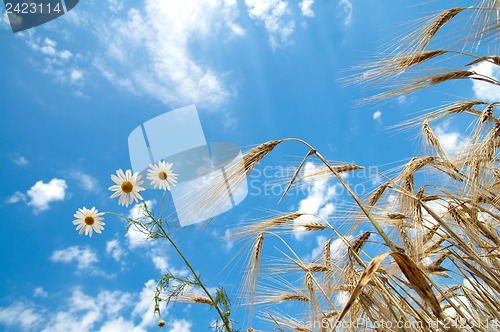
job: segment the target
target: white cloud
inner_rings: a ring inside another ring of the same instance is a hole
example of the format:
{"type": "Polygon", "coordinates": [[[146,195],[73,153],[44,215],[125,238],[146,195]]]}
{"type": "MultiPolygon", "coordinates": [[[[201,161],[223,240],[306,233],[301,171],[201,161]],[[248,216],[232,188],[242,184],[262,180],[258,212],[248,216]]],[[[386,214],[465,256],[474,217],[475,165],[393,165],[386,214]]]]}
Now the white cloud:
{"type": "Polygon", "coordinates": [[[373,113],[373,119],[376,120],[380,121],[381,119],[382,113],[381,111],[377,111],[373,113]]]}
{"type": "Polygon", "coordinates": [[[397,97],[397,102],[399,106],[400,104],[400,106],[405,104],[409,101],[406,99],[408,99],[406,95],[402,95],[397,97]]]}
{"type": "Polygon", "coordinates": [[[22,155],[18,153],[16,153],[12,161],[17,165],[20,166],[27,166],[29,163],[27,159],[22,155]]]}
{"type": "Polygon", "coordinates": [[[341,291],[339,292],[337,292],[336,297],[335,304],[342,308],[343,307],[346,305],[350,297],[350,296],[349,292],[341,291]]]}
{"type": "Polygon", "coordinates": [[[140,327],[136,327],[132,321],[125,320],[125,319],[121,316],[117,318],[106,322],[105,323],[98,331],[99,332],[121,332],[125,331],[136,332],[146,332],[146,330],[140,327]]]}
{"type": "MultiPolygon", "coordinates": [[[[96,323],[98,323],[103,318],[106,311],[105,308],[107,304],[103,299],[98,300],[102,293],[99,294],[97,298],[93,298],[85,294],[79,289],[75,289],[68,300],[66,304],[67,309],[56,312],[49,315],[44,319],[45,327],[42,331],[40,326],[39,329],[43,332],[64,332],[68,331],[73,332],[94,331],[96,323]]],[[[111,299],[111,300],[118,304],[121,298],[111,299]]],[[[114,295],[119,297],[119,291],[114,295]]]]}
{"type": "Polygon", "coordinates": [[[4,13],[0,14],[0,25],[1,27],[6,29],[10,29],[10,25],[7,13],[6,12],[2,12],[4,13]]]}
{"type": "Polygon", "coordinates": [[[145,327],[154,323],[157,318],[155,317],[152,309],[154,306],[154,292],[156,284],[155,280],[150,280],[146,282],[139,296],[139,300],[137,301],[132,313],[133,316],[140,317],[141,319],[140,327],[145,327]]]}
{"type": "Polygon", "coordinates": [[[289,42],[289,38],[295,30],[295,22],[291,17],[291,13],[288,7],[288,2],[283,0],[244,0],[248,8],[248,13],[251,18],[257,21],[261,21],[264,25],[269,35],[270,45],[275,50],[278,46],[285,45],[289,42]]]}
{"type": "Polygon", "coordinates": [[[303,15],[309,17],[313,17],[314,15],[314,13],[311,7],[314,3],[314,0],[303,0],[303,1],[299,3],[299,8],[300,6],[303,15]]]}
{"type": "MultiPolygon", "coordinates": [[[[126,236],[128,240],[129,248],[131,249],[147,244],[146,240],[147,236],[139,230],[133,225],[127,230],[126,236]]],[[[143,208],[143,204],[141,203],[133,206],[129,211],[128,218],[135,219],[139,219],[145,217],[145,212],[143,208]]],[[[152,209],[157,201],[154,200],[147,200],[145,202],[148,208],[148,209],[152,209]]]]}
{"type": "Polygon", "coordinates": [[[42,313],[38,313],[36,309],[32,306],[25,303],[20,302],[16,302],[7,307],[0,307],[0,324],[11,327],[15,327],[22,328],[23,331],[32,331],[34,327],[38,325],[40,321],[43,321],[42,313]]]}
{"type": "MultiPolygon", "coordinates": [[[[49,308],[24,302],[17,301],[6,307],[0,307],[0,326],[5,326],[17,331],[68,332],[85,332],[89,331],[108,332],[121,332],[125,331],[136,332],[144,332],[154,329],[158,319],[153,313],[154,302],[153,300],[156,283],[154,280],[148,280],[139,294],[117,291],[102,290],[95,297],[85,294],[80,288],[76,288],[69,294],[64,296],[59,308],[49,308]],[[140,320],[136,325],[135,320],[140,320]],[[130,312],[124,312],[127,308],[130,312]]],[[[162,306],[163,317],[176,332],[189,331],[193,323],[185,320],[179,320],[168,316],[164,306],[162,306]]]]}
{"type": "Polygon", "coordinates": [[[186,276],[189,272],[185,269],[180,269],[182,270],[177,269],[169,264],[169,261],[167,256],[163,255],[162,254],[159,249],[153,249],[152,252],[152,261],[156,268],[160,270],[162,273],[166,273],[168,269],[168,271],[177,276],[186,276]]]}
{"type": "Polygon", "coordinates": [[[64,174],[71,178],[76,180],[80,188],[88,192],[97,193],[100,189],[100,187],[98,182],[97,179],[90,175],[76,170],[73,170],[69,171],[64,173],[64,174]]]}
{"type": "Polygon", "coordinates": [[[48,297],[48,294],[42,287],[38,287],[34,289],[33,297],[39,297],[44,298],[48,297]]]}
{"type": "Polygon", "coordinates": [[[113,239],[115,240],[111,240],[106,243],[106,254],[111,256],[116,262],[120,262],[121,257],[126,254],[122,248],[118,239],[113,239]]]}
{"type": "MultiPolygon", "coordinates": [[[[439,216],[443,218],[448,214],[448,210],[447,207],[449,204],[449,202],[442,200],[437,200],[429,202],[425,204],[439,216]]],[[[422,216],[423,222],[422,226],[425,226],[425,230],[431,228],[437,224],[437,221],[424,209],[422,212],[422,216]]]]}
{"type": "Polygon", "coordinates": [[[192,323],[191,322],[184,319],[180,320],[173,320],[175,321],[169,323],[169,326],[171,326],[171,329],[168,331],[171,332],[190,332],[192,327],[192,323]]]}
{"type": "Polygon", "coordinates": [[[70,79],[72,82],[76,82],[81,80],[83,78],[83,74],[81,70],[73,69],[70,74],[70,79]]]}
{"type": "Polygon", "coordinates": [[[450,131],[448,122],[445,124],[436,128],[435,133],[438,137],[442,144],[442,145],[446,151],[452,154],[456,153],[467,144],[468,140],[464,135],[457,131],[450,131]]]}
{"type": "Polygon", "coordinates": [[[323,235],[318,235],[316,238],[317,245],[313,250],[311,254],[304,259],[307,261],[311,261],[317,258],[322,254],[325,242],[327,241],[327,237],[323,235]]]}
{"type": "MultiPolygon", "coordinates": [[[[53,56],[57,54],[55,47],[51,45],[47,45],[40,47],[41,54],[42,53],[46,55],[53,56]]],[[[47,38],[46,41],[48,40],[47,38]]]]}
{"type": "Polygon", "coordinates": [[[60,50],[57,46],[57,42],[48,38],[42,39],[38,37],[34,37],[34,33],[29,33],[25,35],[26,37],[26,42],[31,49],[41,54],[36,54],[33,58],[33,62],[36,68],[37,68],[42,72],[54,76],[56,80],[62,83],[70,82],[75,84],[80,82],[83,75],[83,70],[68,66],[71,59],[79,58],[79,55],[76,56],[68,50],[64,49],[60,50]]]}
{"type": "MultiPolygon", "coordinates": [[[[310,175],[317,173],[321,169],[312,162],[306,162],[303,172],[305,177],[304,183],[307,187],[308,196],[300,201],[298,212],[302,213],[315,214],[325,219],[331,216],[335,211],[335,205],[329,201],[336,196],[337,188],[335,184],[331,185],[329,180],[310,177],[310,175]]],[[[304,223],[307,223],[313,221],[318,222],[317,218],[309,215],[302,216],[294,220],[295,234],[296,239],[302,239],[305,234],[301,232],[304,223]]]]}
{"type": "Polygon", "coordinates": [[[344,25],[347,26],[351,25],[353,21],[353,6],[350,0],[340,0],[338,4],[340,8],[339,16],[343,21],[344,25]]]}
{"type": "Polygon", "coordinates": [[[163,272],[166,272],[168,268],[169,267],[168,262],[166,257],[159,256],[155,256],[152,260],[156,268],[163,272]]]}
{"type": "Polygon", "coordinates": [[[229,228],[225,230],[224,237],[224,248],[228,251],[229,251],[233,248],[234,244],[234,239],[233,241],[230,237],[232,234],[231,228],[230,230],[229,228]]]}
{"type": "Polygon", "coordinates": [[[168,271],[177,276],[187,276],[189,272],[185,267],[178,269],[172,265],[169,261],[169,257],[167,256],[163,246],[152,246],[150,252],[150,256],[154,265],[160,272],[165,273],[168,271]]]}
{"type": "Polygon", "coordinates": [[[87,174],[81,173],[80,174],[80,179],[79,177],[81,187],[85,190],[90,192],[94,192],[98,191],[99,187],[97,180],[93,177],[87,174]]]}
{"type": "Polygon", "coordinates": [[[9,204],[14,204],[22,201],[33,207],[35,214],[48,210],[51,203],[57,201],[61,201],[65,199],[67,186],[65,180],[53,178],[48,184],[41,181],[36,182],[25,194],[19,191],[17,191],[5,201],[9,204]]]}
{"type": "MultiPolygon", "coordinates": [[[[476,80],[472,80],[473,90],[477,98],[484,101],[489,102],[497,102],[500,98],[500,87],[496,85],[490,84],[486,82],[476,80]]],[[[476,65],[471,66],[470,70],[482,75],[488,76],[497,80],[500,80],[500,67],[489,62],[484,61],[476,65]]]]}
{"type": "Polygon", "coordinates": [[[128,228],[126,235],[126,236],[128,240],[128,244],[130,249],[133,249],[147,244],[146,239],[147,241],[147,236],[135,227],[137,226],[132,225],[132,226],[128,228]]]}
{"type": "Polygon", "coordinates": [[[110,11],[115,12],[119,11],[123,9],[124,5],[122,0],[108,0],[109,6],[110,7],[108,7],[110,11]]]}
{"type": "Polygon", "coordinates": [[[99,331],[114,332],[122,331],[145,332],[144,328],[136,326],[132,320],[128,321],[118,314],[136,300],[136,296],[127,292],[103,290],[95,297],[87,295],[77,288],[72,292],[71,296],[65,304],[65,309],[51,314],[44,321],[46,324],[42,332],[64,332],[68,331],[72,332],[97,331],[96,327],[100,322],[104,323],[99,331]],[[116,328],[125,326],[131,329],[117,330],[116,328]]]}
{"type": "MultiPolygon", "coordinates": [[[[338,238],[330,242],[330,255],[333,260],[337,260],[343,258],[341,257],[347,253],[347,247],[343,239],[338,238]]],[[[310,255],[305,257],[305,261],[311,261],[318,258],[322,255],[324,250],[324,246],[327,240],[327,237],[323,235],[318,235],[316,238],[317,246],[315,247],[310,255]]],[[[351,241],[355,238],[350,235],[345,237],[346,241],[351,241]]]]}
{"type": "Polygon", "coordinates": [[[53,178],[49,183],[45,183],[41,181],[36,182],[34,186],[26,192],[29,199],[28,205],[33,206],[35,214],[36,213],[50,209],[49,208],[49,204],[56,201],[62,201],[66,196],[66,192],[67,186],[65,180],[53,178]]]}
{"type": "Polygon", "coordinates": [[[9,204],[13,204],[17,203],[21,201],[25,201],[27,200],[26,195],[18,191],[16,191],[13,195],[8,198],[6,202],[9,204]]]}
{"type": "Polygon", "coordinates": [[[73,55],[70,51],[66,50],[64,50],[60,52],[59,55],[63,60],[67,60],[73,56],[73,55]]]}
{"type": "Polygon", "coordinates": [[[45,44],[51,47],[56,47],[57,43],[54,41],[48,38],[45,38],[44,43],[45,41],[45,44]]]}
{"type": "Polygon", "coordinates": [[[318,215],[327,217],[332,215],[335,211],[336,209],[334,204],[332,203],[328,203],[321,207],[318,214],[318,215]]]}
{"type": "MultiPolygon", "coordinates": [[[[133,219],[139,219],[144,217],[147,215],[144,210],[143,204],[141,203],[133,206],[130,210],[128,216],[128,218],[133,219]]],[[[156,200],[147,200],[145,202],[148,209],[149,210],[153,209],[155,204],[156,204],[156,200]]]]}
{"type": "Polygon", "coordinates": [[[242,35],[242,29],[236,22],[238,7],[236,1],[224,0],[202,1],[168,1],[146,0],[143,8],[130,10],[125,20],[119,19],[109,22],[104,20],[99,28],[101,42],[106,46],[106,53],[99,57],[94,64],[108,80],[117,86],[136,94],[146,94],[166,103],[189,103],[217,105],[225,101],[231,94],[223,81],[222,75],[204,65],[194,57],[191,51],[191,42],[199,41],[205,42],[212,39],[242,35]]]}
{"type": "Polygon", "coordinates": [[[76,262],[78,270],[83,270],[91,268],[93,264],[99,261],[97,257],[96,252],[88,247],[81,248],[78,246],[73,246],[65,249],[59,250],[54,251],[50,258],[54,262],[60,262],[65,263],[76,262]]]}

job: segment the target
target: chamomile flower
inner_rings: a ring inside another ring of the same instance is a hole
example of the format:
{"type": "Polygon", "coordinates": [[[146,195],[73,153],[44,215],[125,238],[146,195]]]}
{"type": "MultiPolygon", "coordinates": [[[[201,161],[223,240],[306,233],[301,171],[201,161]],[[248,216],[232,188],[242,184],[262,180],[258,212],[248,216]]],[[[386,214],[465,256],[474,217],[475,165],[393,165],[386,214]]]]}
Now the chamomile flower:
{"type": "Polygon", "coordinates": [[[150,166],[149,171],[148,169],[147,179],[151,180],[151,185],[153,185],[155,189],[158,187],[163,190],[167,189],[170,190],[170,185],[175,186],[177,182],[177,174],[172,172],[172,163],[166,163],[165,161],[161,161],[156,164],[150,166]]]}
{"type": "Polygon", "coordinates": [[[117,175],[112,174],[111,179],[117,184],[110,187],[109,188],[110,191],[117,191],[110,196],[113,198],[120,196],[118,204],[121,205],[125,205],[126,207],[134,201],[143,200],[142,195],[138,192],[145,190],[144,188],[139,186],[144,182],[140,181],[141,177],[137,172],[132,175],[131,170],[126,170],[125,174],[120,168],[116,173],[117,175]]]}
{"type": "Polygon", "coordinates": [[[106,224],[102,222],[103,218],[101,216],[105,213],[98,213],[94,206],[90,210],[84,207],[79,209],[73,216],[78,219],[73,221],[73,225],[78,225],[76,230],[79,230],[79,234],[85,233],[85,235],[89,235],[91,238],[93,230],[94,231],[100,234],[103,227],[101,226],[106,224]]]}

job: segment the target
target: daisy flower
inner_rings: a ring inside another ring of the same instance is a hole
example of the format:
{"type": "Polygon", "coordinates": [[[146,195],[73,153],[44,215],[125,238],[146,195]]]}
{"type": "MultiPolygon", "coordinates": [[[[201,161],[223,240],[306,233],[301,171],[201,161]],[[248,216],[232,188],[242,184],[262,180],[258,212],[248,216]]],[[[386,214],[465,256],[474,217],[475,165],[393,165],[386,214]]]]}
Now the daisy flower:
{"type": "Polygon", "coordinates": [[[144,182],[140,181],[141,177],[137,172],[132,175],[131,170],[126,170],[125,174],[120,168],[116,173],[117,175],[112,174],[111,179],[117,184],[110,187],[109,186],[109,190],[117,192],[112,194],[111,198],[114,198],[120,196],[118,204],[127,206],[134,201],[143,200],[143,199],[139,192],[145,190],[144,188],[139,186],[144,182]]]}
{"type": "Polygon", "coordinates": [[[177,182],[176,176],[179,175],[172,172],[172,163],[166,163],[165,161],[161,161],[154,165],[150,165],[147,176],[147,179],[152,180],[150,185],[153,185],[155,189],[158,187],[161,189],[166,190],[166,189],[170,190],[170,185],[175,186],[177,182]]]}
{"type": "Polygon", "coordinates": [[[102,225],[105,225],[105,223],[101,221],[104,219],[101,217],[105,213],[98,213],[94,206],[90,210],[84,207],[79,209],[73,216],[78,219],[73,221],[73,225],[78,225],[76,230],[80,230],[79,234],[85,233],[85,235],[89,235],[91,238],[93,230],[99,234],[103,228],[102,225]]]}

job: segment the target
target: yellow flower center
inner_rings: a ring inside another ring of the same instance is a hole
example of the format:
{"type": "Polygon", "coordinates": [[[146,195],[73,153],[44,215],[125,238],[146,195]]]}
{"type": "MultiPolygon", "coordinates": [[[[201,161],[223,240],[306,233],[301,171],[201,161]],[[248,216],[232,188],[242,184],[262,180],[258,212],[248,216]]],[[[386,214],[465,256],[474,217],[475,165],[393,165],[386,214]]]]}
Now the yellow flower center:
{"type": "Polygon", "coordinates": [[[158,176],[160,180],[166,180],[168,176],[166,172],[164,171],[162,171],[158,173],[158,176]]]}
{"type": "Polygon", "coordinates": [[[93,216],[89,215],[84,218],[84,220],[85,224],[90,226],[94,224],[95,220],[93,216]]]}
{"type": "Polygon", "coordinates": [[[121,186],[121,190],[125,193],[129,193],[132,192],[133,188],[133,184],[129,181],[124,181],[121,186]]]}

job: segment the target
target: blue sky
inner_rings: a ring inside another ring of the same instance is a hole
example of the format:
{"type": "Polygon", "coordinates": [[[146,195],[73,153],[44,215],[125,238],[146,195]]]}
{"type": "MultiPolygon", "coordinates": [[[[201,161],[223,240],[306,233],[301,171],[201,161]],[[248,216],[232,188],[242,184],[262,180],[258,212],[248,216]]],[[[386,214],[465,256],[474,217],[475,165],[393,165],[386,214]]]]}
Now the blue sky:
{"type": "MultiPolygon", "coordinates": [[[[141,123],[166,112],[195,103],[207,141],[232,142],[246,148],[273,139],[292,137],[303,138],[330,160],[350,162],[386,170],[421,151],[416,130],[395,134],[383,129],[408,119],[412,113],[459,99],[454,96],[498,99],[498,92],[470,82],[452,85],[453,95],[444,95],[438,88],[379,104],[355,107],[355,100],[370,95],[357,86],[342,87],[341,78],[349,75],[348,69],[369,59],[399,32],[398,23],[440,10],[438,2],[414,8],[412,1],[370,1],[348,0],[332,1],[236,0],[167,1],[81,0],[75,9],[54,21],[13,35],[4,10],[0,11],[1,107],[0,135],[4,152],[1,158],[2,186],[0,208],[2,212],[0,294],[0,331],[153,331],[157,329],[152,313],[152,288],[166,268],[182,274],[184,269],[174,251],[164,242],[140,243],[136,234],[125,229],[122,219],[106,215],[104,232],[91,237],[80,236],[71,222],[76,209],[84,206],[129,215],[137,214],[136,207],[124,208],[109,198],[110,175],[118,169],[130,169],[127,141],[129,133],[141,123]]],[[[174,238],[210,287],[224,285],[235,300],[241,279],[241,263],[234,263],[219,274],[243,244],[219,240],[241,222],[270,216],[264,209],[318,213],[333,218],[341,212],[346,197],[335,192],[336,182],[306,182],[301,192],[291,194],[278,207],[279,191],[265,190],[267,184],[285,179],[276,174],[283,166],[297,166],[308,150],[291,141],[276,148],[249,179],[251,188],[247,199],[236,208],[216,218],[203,232],[193,226],[175,233],[174,238]]],[[[202,306],[179,304],[163,313],[167,331],[206,331],[215,315],[202,306]]],[[[311,255],[326,235],[291,235],[290,240],[306,258],[311,255]]],[[[460,122],[437,128],[437,132],[449,149],[454,150],[462,141],[460,122]]],[[[366,194],[379,179],[369,176],[365,178],[347,177],[351,184],[361,183],[360,190],[366,194]]],[[[159,191],[145,192],[144,197],[157,209],[162,197],[159,191]]],[[[244,310],[235,310],[233,319],[245,326],[244,310]]],[[[305,171],[313,171],[318,161],[308,164],[305,171]]],[[[476,70],[494,70],[485,66],[476,70]]]]}

